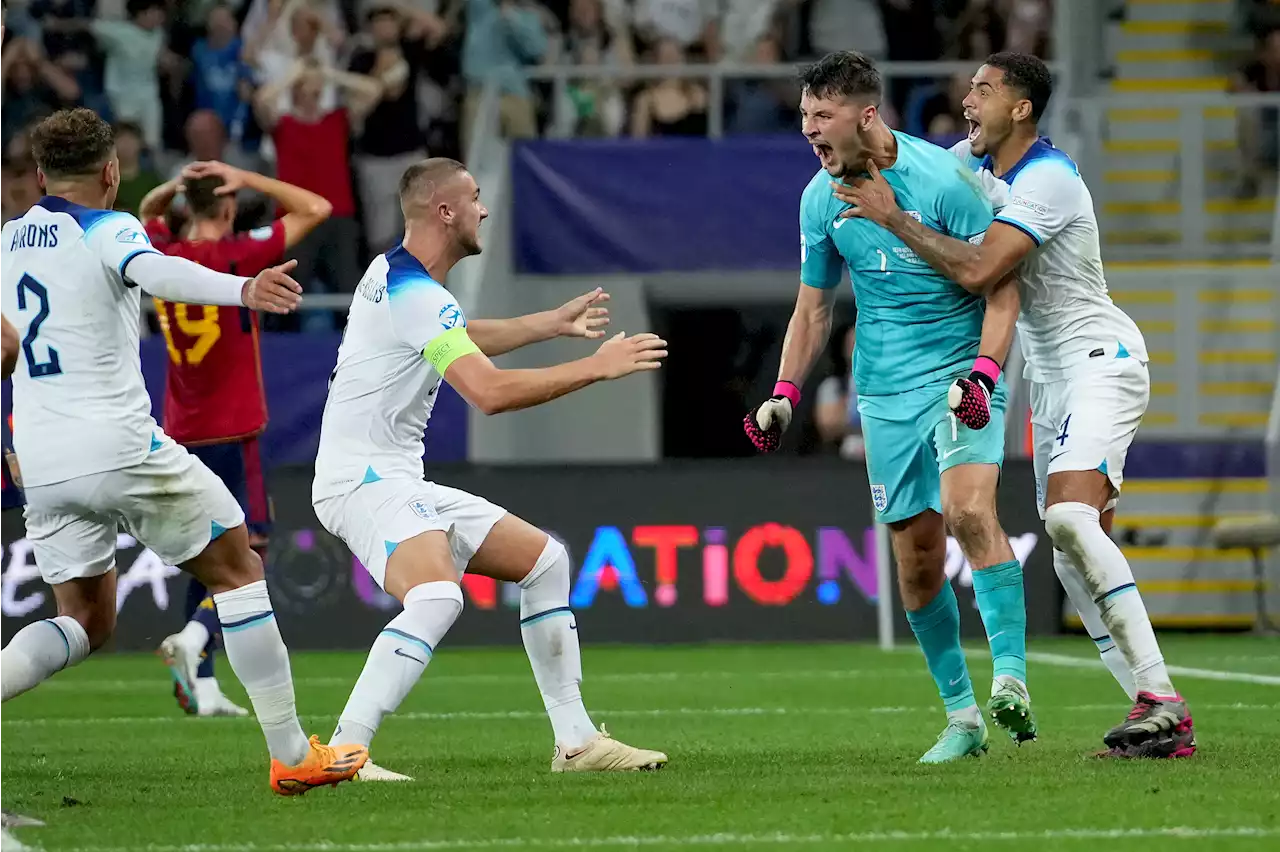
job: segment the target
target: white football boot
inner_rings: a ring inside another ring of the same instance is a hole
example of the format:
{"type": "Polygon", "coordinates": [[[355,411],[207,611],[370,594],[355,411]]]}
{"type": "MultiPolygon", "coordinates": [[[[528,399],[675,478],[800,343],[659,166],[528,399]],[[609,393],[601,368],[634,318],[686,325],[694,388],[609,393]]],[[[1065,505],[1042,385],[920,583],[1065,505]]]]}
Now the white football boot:
{"type": "Polygon", "coordinates": [[[207,678],[197,678],[195,685],[195,691],[197,699],[197,714],[202,717],[218,716],[245,717],[251,715],[249,710],[234,703],[223,694],[215,678],[207,678]]]}
{"type": "Polygon", "coordinates": [[[367,761],[357,774],[355,780],[367,782],[410,782],[414,780],[412,777],[391,771],[375,764],[371,761],[367,761]]]}
{"type": "Polygon", "coordinates": [[[668,763],[668,756],[661,752],[633,747],[612,738],[602,724],[599,733],[592,737],[583,747],[572,753],[560,744],[556,744],[551,767],[552,772],[636,771],[660,769],[668,763]]]}

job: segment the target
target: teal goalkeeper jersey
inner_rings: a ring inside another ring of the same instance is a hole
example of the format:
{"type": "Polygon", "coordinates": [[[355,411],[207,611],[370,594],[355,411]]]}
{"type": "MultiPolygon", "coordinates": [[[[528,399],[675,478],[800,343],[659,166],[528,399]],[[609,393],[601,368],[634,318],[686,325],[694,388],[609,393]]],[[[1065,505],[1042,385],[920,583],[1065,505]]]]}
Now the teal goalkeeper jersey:
{"type": "MultiPolygon", "coordinates": [[[[839,285],[843,265],[849,267],[857,308],[854,380],[861,396],[889,395],[920,388],[965,372],[977,355],[986,301],[940,275],[890,232],[867,220],[837,218],[849,206],[834,197],[830,176],[821,169],[805,188],[800,205],[801,245],[801,280],[804,285],[825,289],[839,285]]],[[[979,241],[993,219],[992,207],[973,174],[951,153],[930,143],[895,131],[899,152],[894,166],[880,171],[895,192],[899,207],[928,227],[959,239],[979,241]]]]}

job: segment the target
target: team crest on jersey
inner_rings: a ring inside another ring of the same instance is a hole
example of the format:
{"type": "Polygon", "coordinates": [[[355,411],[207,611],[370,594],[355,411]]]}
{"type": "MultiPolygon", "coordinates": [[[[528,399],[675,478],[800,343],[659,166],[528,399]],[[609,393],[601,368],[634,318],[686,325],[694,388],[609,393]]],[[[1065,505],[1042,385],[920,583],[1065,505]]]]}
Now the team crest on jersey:
{"type": "Polygon", "coordinates": [[[884,484],[871,484],[871,492],[874,508],[879,512],[884,512],[887,507],[887,493],[884,484]]]}
{"type": "Polygon", "coordinates": [[[429,521],[434,521],[438,519],[438,515],[432,506],[424,500],[415,500],[408,504],[409,508],[419,517],[429,521]]]}
{"type": "Polygon", "coordinates": [[[133,228],[124,228],[117,232],[115,239],[118,243],[127,244],[136,244],[143,245],[150,244],[145,234],[133,228]]]}
{"type": "Polygon", "coordinates": [[[456,305],[451,303],[441,308],[439,314],[439,319],[443,328],[447,330],[460,326],[466,328],[466,320],[460,308],[456,305]]]}

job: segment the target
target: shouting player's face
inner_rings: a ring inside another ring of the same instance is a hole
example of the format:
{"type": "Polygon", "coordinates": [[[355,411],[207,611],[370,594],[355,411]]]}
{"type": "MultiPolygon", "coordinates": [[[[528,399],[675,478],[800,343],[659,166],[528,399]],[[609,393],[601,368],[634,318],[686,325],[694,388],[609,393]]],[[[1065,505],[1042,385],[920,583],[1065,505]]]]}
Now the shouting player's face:
{"type": "Polygon", "coordinates": [[[479,232],[480,223],[488,216],[487,208],[480,202],[478,186],[473,176],[468,172],[463,172],[454,183],[454,195],[450,202],[449,207],[452,218],[449,224],[454,233],[458,246],[463,250],[464,256],[476,255],[482,251],[479,232]]]}
{"type": "Polygon", "coordinates": [[[839,97],[815,99],[807,90],[803,93],[800,106],[803,134],[828,174],[837,178],[859,171],[866,157],[862,134],[874,120],[875,108],[851,99],[839,97]]]}
{"type": "Polygon", "coordinates": [[[1026,119],[1030,114],[1030,102],[1023,97],[1019,91],[1005,85],[1003,70],[983,64],[972,79],[970,92],[963,101],[964,115],[969,127],[969,139],[972,154],[980,157],[996,151],[1011,135],[1015,121],[1026,119]]]}

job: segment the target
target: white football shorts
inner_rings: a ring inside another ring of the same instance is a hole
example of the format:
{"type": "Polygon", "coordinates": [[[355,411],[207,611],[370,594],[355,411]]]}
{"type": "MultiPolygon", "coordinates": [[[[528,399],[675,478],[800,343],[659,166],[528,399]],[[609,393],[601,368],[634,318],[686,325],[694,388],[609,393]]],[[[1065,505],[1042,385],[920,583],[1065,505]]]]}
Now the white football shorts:
{"type": "Polygon", "coordinates": [[[73,478],[62,482],[27,488],[24,514],[27,531],[41,575],[51,585],[102,575],[114,568],[118,527],[127,531],[168,564],[178,566],[200,554],[220,533],[244,524],[244,511],[222,481],[182,446],[157,431],[152,450],[142,462],[126,468],[73,478]]]}
{"type": "Polygon", "coordinates": [[[1148,406],[1150,395],[1150,381],[1147,364],[1134,358],[1094,359],[1083,364],[1067,378],[1049,383],[1032,382],[1030,388],[1037,504],[1042,520],[1044,516],[1046,479],[1056,472],[1098,470],[1109,478],[1116,494],[1105,508],[1113,508],[1118,501],[1127,453],[1148,406]]]}
{"type": "Polygon", "coordinates": [[[342,539],[380,587],[384,587],[387,561],[399,543],[429,531],[446,532],[459,579],[495,524],[506,514],[506,510],[472,494],[427,481],[404,478],[389,478],[363,484],[348,493],[320,498],[312,503],[318,519],[328,531],[342,539]]]}

